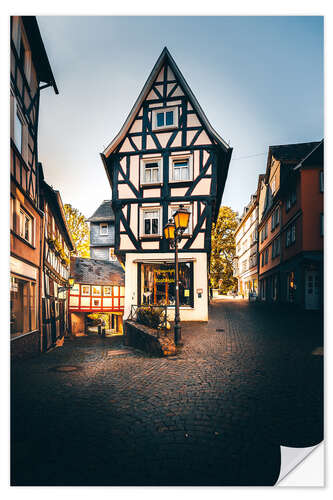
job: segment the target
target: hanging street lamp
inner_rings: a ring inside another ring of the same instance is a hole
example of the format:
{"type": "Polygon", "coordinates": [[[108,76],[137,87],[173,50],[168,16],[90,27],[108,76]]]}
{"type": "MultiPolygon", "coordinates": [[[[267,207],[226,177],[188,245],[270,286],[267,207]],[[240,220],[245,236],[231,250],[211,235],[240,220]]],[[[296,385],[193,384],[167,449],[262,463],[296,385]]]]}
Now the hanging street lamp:
{"type": "Polygon", "coordinates": [[[180,205],[178,210],[173,215],[173,216],[169,221],[164,228],[164,236],[169,241],[170,245],[175,251],[175,313],[174,336],[175,345],[181,345],[181,331],[179,309],[179,281],[178,258],[178,244],[181,240],[183,234],[189,224],[190,212],[185,209],[183,205],[180,205]]]}

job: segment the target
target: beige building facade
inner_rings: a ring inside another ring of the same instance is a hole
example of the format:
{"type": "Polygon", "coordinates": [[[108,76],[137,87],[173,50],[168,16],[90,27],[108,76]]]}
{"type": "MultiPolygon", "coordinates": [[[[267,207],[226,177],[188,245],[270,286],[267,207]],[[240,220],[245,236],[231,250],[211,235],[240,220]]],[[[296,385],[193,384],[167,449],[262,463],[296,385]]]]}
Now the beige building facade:
{"type": "Polygon", "coordinates": [[[236,254],[234,261],[234,276],[238,281],[238,294],[248,299],[251,294],[258,296],[258,235],[259,199],[258,193],[261,185],[262,177],[260,174],[259,179],[257,192],[251,196],[251,200],[244,210],[238,226],[235,232],[236,254]]]}

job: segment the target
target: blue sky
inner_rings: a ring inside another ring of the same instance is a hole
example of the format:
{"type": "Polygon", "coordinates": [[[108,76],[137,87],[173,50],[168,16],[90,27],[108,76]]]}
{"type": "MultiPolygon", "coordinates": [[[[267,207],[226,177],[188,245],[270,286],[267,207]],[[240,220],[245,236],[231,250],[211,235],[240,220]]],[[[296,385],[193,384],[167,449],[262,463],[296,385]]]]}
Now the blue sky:
{"type": "Polygon", "coordinates": [[[99,154],[120,129],[159,55],[166,44],[214,128],[234,149],[222,203],[240,212],[248,202],[250,194],[256,190],[258,174],[265,171],[268,146],[273,145],[320,140],[323,136],[323,17],[317,17],[131,17],[56,17],[46,16],[37,18],[59,90],[57,97],[51,89],[42,90],[39,130],[39,157],[43,164],[46,180],[62,193],[63,203],[71,203],[89,217],[101,201],[111,197],[109,186],[99,154]]]}

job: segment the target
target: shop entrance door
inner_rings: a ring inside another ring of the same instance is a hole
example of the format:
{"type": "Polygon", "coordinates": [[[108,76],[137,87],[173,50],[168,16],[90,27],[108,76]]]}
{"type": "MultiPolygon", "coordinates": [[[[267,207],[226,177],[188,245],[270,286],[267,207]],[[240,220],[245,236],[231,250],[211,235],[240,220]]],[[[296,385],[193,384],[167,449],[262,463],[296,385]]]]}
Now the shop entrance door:
{"type": "Polygon", "coordinates": [[[305,272],[305,308],[308,310],[319,310],[319,276],[318,271],[314,270],[309,270],[305,272]]]}

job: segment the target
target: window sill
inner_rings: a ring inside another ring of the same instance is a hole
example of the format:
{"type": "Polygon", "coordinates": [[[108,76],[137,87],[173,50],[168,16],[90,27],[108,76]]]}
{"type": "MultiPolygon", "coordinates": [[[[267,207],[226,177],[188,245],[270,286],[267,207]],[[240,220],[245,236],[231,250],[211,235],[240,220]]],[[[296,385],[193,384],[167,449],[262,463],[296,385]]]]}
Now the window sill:
{"type": "Polygon", "coordinates": [[[169,126],[156,127],[152,128],[152,131],[155,132],[173,130],[178,128],[178,125],[167,125],[169,126]]]}
{"type": "Polygon", "coordinates": [[[163,182],[159,181],[158,182],[142,183],[140,183],[140,186],[141,188],[150,187],[162,186],[163,184],[163,182]]]}
{"type": "Polygon", "coordinates": [[[162,235],[158,234],[156,235],[143,235],[139,236],[139,239],[142,240],[160,239],[162,239],[162,235]]]}

